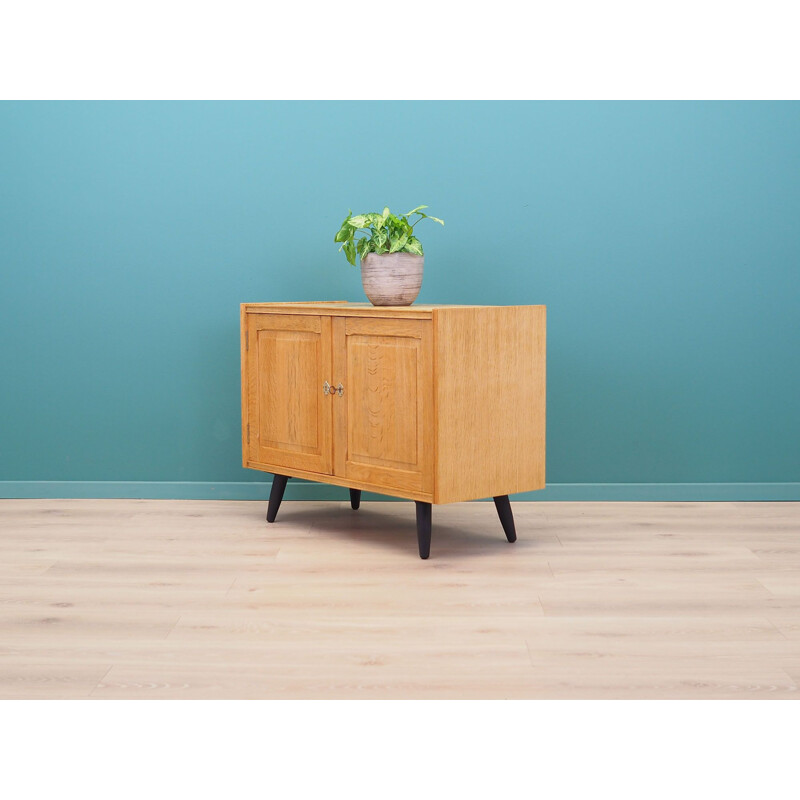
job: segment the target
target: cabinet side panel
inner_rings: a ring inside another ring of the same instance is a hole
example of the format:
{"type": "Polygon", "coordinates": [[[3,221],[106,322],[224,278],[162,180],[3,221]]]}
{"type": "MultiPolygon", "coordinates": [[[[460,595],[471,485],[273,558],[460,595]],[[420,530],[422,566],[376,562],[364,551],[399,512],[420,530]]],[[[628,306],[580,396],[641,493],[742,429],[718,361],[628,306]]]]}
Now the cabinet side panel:
{"type": "Polygon", "coordinates": [[[545,488],[546,310],[544,306],[438,309],[434,310],[434,325],[436,329],[436,435],[437,457],[434,502],[443,503],[475,499],[545,488]]]}

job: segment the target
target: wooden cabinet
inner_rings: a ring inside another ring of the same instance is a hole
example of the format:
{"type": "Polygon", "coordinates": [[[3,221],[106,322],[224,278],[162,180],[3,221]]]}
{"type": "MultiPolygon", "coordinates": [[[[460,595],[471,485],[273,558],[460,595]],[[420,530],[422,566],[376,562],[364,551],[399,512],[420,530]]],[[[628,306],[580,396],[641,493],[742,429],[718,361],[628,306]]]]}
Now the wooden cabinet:
{"type": "Polygon", "coordinates": [[[426,556],[425,538],[430,536],[430,504],[494,497],[508,538],[512,541],[513,521],[507,495],[545,487],[545,306],[429,306],[383,307],[345,303],[256,303],[241,306],[243,465],[275,474],[268,517],[274,519],[288,477],[300,477],[349,487],[354,508],[363,489],[416,500],[421,555],[426,556]]]}

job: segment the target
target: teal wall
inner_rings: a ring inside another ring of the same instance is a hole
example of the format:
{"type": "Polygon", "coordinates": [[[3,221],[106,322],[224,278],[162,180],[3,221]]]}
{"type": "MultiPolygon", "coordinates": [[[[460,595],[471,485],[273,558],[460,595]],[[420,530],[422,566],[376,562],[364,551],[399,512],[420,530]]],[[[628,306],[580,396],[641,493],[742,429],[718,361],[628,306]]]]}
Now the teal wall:
{"type": "MultiPolygon", "coordinates": [[[[800,497],[800,103],[294,102],[4,103],[0,104],[0,482],[0,495],[262,496],[266,476],[240,467],[238,305],[242,301],[363,298],[358,271],[348,265],[331,240],[348,207],[358,212],[389,206],[401,211],[424,202],[448,223],[421,231],[427,259],[421,302],[548,305],[548,483],[548,497],[800,497]]],[[[295,496],[340,496],[341,489],[298,487],[295,496]]]]}

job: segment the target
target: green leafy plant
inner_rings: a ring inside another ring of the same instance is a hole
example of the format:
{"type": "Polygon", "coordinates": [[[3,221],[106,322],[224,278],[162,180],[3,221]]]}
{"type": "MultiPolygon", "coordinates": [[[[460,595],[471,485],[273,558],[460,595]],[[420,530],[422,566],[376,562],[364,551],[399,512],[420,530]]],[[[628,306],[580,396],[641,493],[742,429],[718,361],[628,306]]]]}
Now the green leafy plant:
{"type": "Polygon", "coordinates": [[[350,211],[334,238],[335,242],[341,243],[340,251],[343,250],[350,264],[355,265],[357,253],[362,259],[369,253],[380,254],[402,252],[423,255],[422,245],[414,231],[415,226],[423,219],[429,219],[444,226],[443,220],[427,215],[422,211],[428,207],[421,205],[401,216],[393,215],[386,206],[382,213],[372,213],[353,216],[350,211]],[[412,224],[408,218],[414,215],[419,216],[412,224]],[[356,234],[363,234],[360,238],[356,238],[356,234]]]}

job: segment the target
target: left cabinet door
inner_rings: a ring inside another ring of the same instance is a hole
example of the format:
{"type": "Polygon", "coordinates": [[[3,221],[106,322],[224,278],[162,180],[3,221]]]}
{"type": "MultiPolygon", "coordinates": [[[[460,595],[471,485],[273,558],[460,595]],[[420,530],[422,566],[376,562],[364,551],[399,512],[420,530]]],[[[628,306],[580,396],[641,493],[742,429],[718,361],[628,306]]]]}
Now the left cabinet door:
{"type": "Polygon", "coordinates": [[[332,395],[324,393],[323,384],[331,379],[331,318],[327,316],[249,313],[243,319],[243,445],[247,461],[266,469],[285,467],[312,472],[330,474],[332,470],[332,395]]]}

